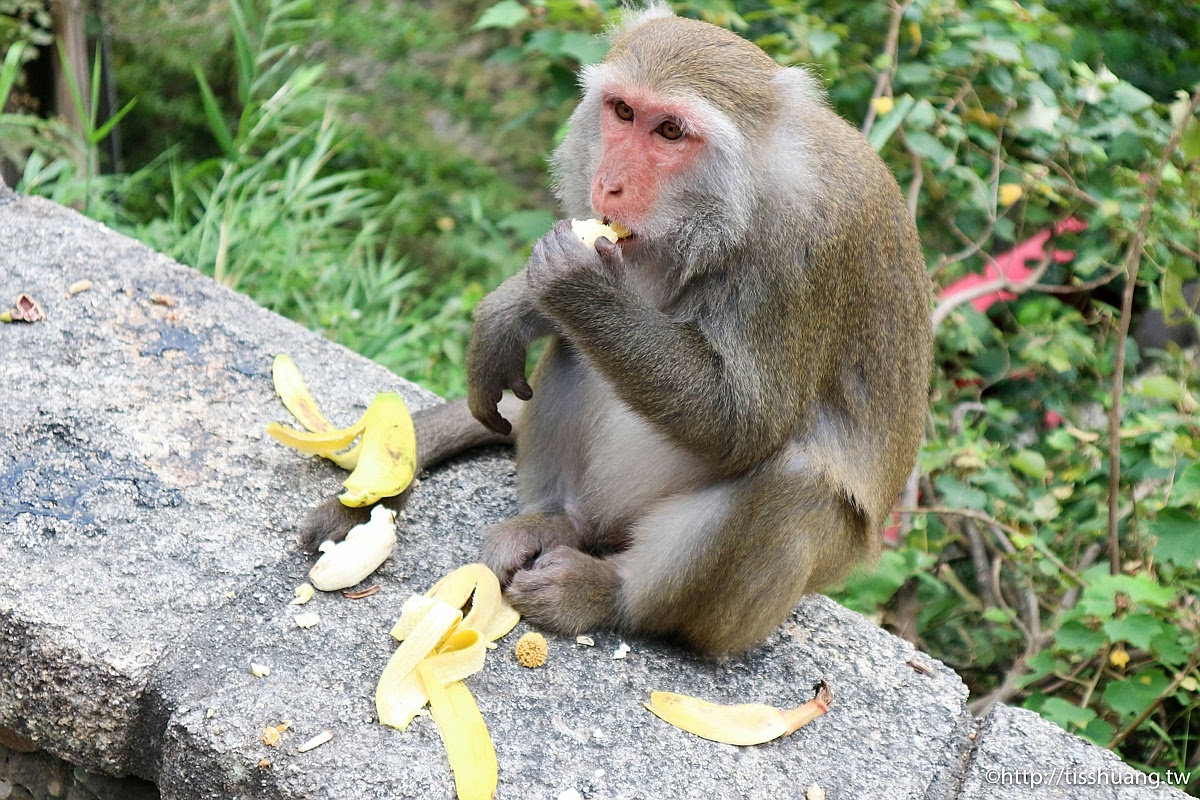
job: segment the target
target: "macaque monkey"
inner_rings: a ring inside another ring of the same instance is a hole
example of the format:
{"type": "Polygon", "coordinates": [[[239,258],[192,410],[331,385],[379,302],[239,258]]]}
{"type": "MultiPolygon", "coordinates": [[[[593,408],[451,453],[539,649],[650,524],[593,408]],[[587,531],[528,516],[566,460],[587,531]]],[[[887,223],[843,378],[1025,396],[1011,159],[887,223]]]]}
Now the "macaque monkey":
{"type": "MultiPolygon", "coordinates": [[[[602,238],[589,250],[562,220],[535,245],[527,266],[480,302],[468,356],[468,409],[485,427],[469,423],[461,401],[416,415],[422,466],[454,449],[428,439],[434,426],[463,446],[515,435],[521,514],[484,531],[483,559],[499,576],[513,605],[534,625],[568,635],[603,627],[679,639],[707,654],[739,652],[771,634],[803,595],[842,580],[859,560],[876,553],[883,525],[912,467],[922,434],[931,365],[930,286],[918,237],[894,177],[861,135],[830,110],[816,81],[803,70],[781,67],[756,46],[720,28],[650,6],[614,30],[607,60],[582,73],[583,97],[552,160],[556,192],[568,217],[606,219],[633,231],[616,245],[602,238]],[[525,379],[526,347],[543,336],[548,340],[531,378],[525,379]]],[[[345,528],[319,516],[310,541],[345,528]]]]}

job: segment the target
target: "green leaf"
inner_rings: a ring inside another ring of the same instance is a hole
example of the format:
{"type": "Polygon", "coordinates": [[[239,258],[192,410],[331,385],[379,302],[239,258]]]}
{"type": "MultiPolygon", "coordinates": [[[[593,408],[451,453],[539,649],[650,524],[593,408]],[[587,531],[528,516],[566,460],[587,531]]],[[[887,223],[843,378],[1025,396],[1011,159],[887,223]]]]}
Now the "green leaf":
{"type": "Polygon", "coordinates": [[[1125,641],[1140,649],[1148,649],[1152,638],[1163,632],[1163,623],[1148,614],[1140,613],[1135,613],[1122,618],[1109,620],[1103,624],[1103,628],[1113,642],[1125,641]]]}
{"type": "Polygon", "coordinates": [[[905,94],[896,100],[896,105],[887,113],[877,118],[868,135],[868,141],[877,152],[881,151],[883,147],[891,137],[913,107],[915,102],[913,96],[905,94]]]}
{"type": "Polygon", "coordinates": [[[1020,63],[1023,59],[1020,47],[1013,41],[989,37],[984,37],[981,43],[984,51],[992,55],[1003,63],[1020,63]]]}
{"type": "Polygon", "coordinates": [[[934,482],[945,503],[951,507],[962,508],[983,509],[986,505],[988,498],[987,494],[981,490],[969,487],[950,475],[943,474],[937,477],[934,482]]]}
{"type": "Polygon", "coordinates": [[[807,37],[807,46],[814,57],[819,58],[833,52],[840,43],[841,39],[837,32],[829,29],[819,29],[810,31],[807,37]]]}
{"type": "Polygon", "coordinates": [[[502,0],[488,9],[486,9],[472,29],[477,31],[489,28],[497,28],[510,29],[523,22],[530,17],[528,9],[516,0],[502,0]]]}
{"type": "Polygon", "coordinates": [[[232,159],[237,157],[231,132],[214,94],[201,70],[199,64],[194,64],[194,70],[201,93],[201,98],[207,122],[211,131],[227,157],[232,159]]]}
{"type": "Polygon", "coordinates": [[[1135,604],[1141,604],[1154,608],[1166,608],[1175,596],[1175,590],[1170,587],[1161,585],[1147,574],[1112,576],[1101,570],[1107,570],[1106,565],[1101,568],[1094,567],[1086,572],[1084,577],[1088,584],[1083,591],[1078,608],[1081,613],[1107,619],[1113,618],[1115,611],[1115,598],[1118,593],[1123,593],[1135,604]]]}
{"type": "Polygon", "coordinates": [[[1164,673],[1157,669],[1149,669],[1140,672],[1124,680],[1110,682],[1105,688],[1102,695],[1104,702],[1114,711],[1123,715],[1136,716],[1150,706],[1170,683],[1164,673]]]}
{"type": "Polygon", "coordinates": [[[565,32],[560,48],[560,52],[585,66],[597,63],[602,60],[608,50],[608,42],[603,38],[580,32],[565,32]]]}
{"type": "Polygon", "coordinates": [[[1200,509],[1200,462],[1189,465],[1177,478],[1172,489],[1168,505],[1172,507],[1182,508],[1190,506],[1200,509]]]}
{"type": "Polygon", "coordinates": [[[1011,622],[1011,616],[1002,609],[995,607],[989,607],[982,615],[984,620],[998,624],[1007,624],[1011,622]]]}
{"type": "Polygon", "coordinates": [[[1018,452],[1009,459],[1010,466],[1028,476],[1039,480],[1045,478],[1047,474],[1047,467],[1044,457],[1036,451],[1026,449],[1018,452]]]}
{"type": "Polygon", "coordinates": [[[137,103],[138,98],[134,97],[124,106],[111,116],[97,129],[93,133],[91,137],[95,143],[102,141],[109,133],[126,115],[137,103]]]}
{"type": "Polygon", "coordinates": [[[1025,47],[1025,52],[1033,68],[1040,72],[1048,72],[1056,70],[1060,65],[1062,57],[1059,51],[1055,48],[1039,42],[1029,42],[1025,47]]]}
{"type": "Polygon", "coordinates": [[[1184,390],[1175,379],[1167,375],[1147,375],[1139,380],[1131,387],[1135,395],[1149,399],[1160,399],[1172,402],[1178,402],[1184,398],[1184,390]]]}
{"type": "Polygon", "coordinates": [[[1033,502],[1031,507],[1036,517],[1043,522],[1048,522],[1057,518],[1061,515],[1062,509],[1056,498],[1053,495],[1047,494],[1038,498],[1033,502]]]}
{"type": "Polygon", "coordinates": [[[1043,704],[1039,711],[1041,716],[1057,724],[1065,729],[1074,726],[1083,727],[1096,718],[1096,713],[1093,709],[1085,707],[1082,708],[1057,697],[1050,697],[1043,704]]]}
{"type": "Polygon", "coordinates": [[[1179,508],[1167,508],[1160,511],[1150,527],[1150,531],[1158,540],[1154,548],[1155,558],[1182,566],[1194,566],[1200,559],[1200,521],[1195,514],[1179,508]]]}
{"type": "Polygon", "coordinates": [[[1152,638],[1150,644],[1151,651],[1167,665],[1181,666],[1188,660],[1194,647],[1194,643],[1181,642],[1182,636],[1178,626],[1162,623],[1162,632],[1152,638]],[[1193,647],[1186,646],[1193,643],[1193,647]]]}
{"type": "Polygon", "coordinates": [[[1131,114],[1139,112],[1149,108],[1153,104],[1153,100],[1148,94],[1126,82],[1122,81],[1113,86],[1108,93],[1109,98],[1115,102],[1124,111],[1131,114]]]}
{"type": "Polygon", "coordinates": [[[555,222],[555,218],[550,212],[538,210],[525,210],[509,213],[496,222],[498,228],[512,232],[519,239],[524,242],[533,242],[548,232],[555,222]]]}
{"type": "Polygon", "coordinates": [[[1101,719],[1094,719],[1081,731],[1076,731],[1100,747],[1106,747],[1115,733],[1116,729],[1112,724],[1101,719]]]}
{"type": "Polygon", "coordinates": [[[4,107],[12,88],[20,72],[21,58],[24,52],[25,43],[18,41],[9,48],[5,56],[3,65],[0,69],[0,112],[4,107]]]}
{"type": "Polygon", "coordinates": [[[954,160],[953,152],[932,135],[923,131],[914,131],[906,133],[906,140],[910,149],[920,157],[931,162],[939,169],[943,169],[949,166],[954,160]]]}
{"type": "Polygon", "coordinates": [[[1164,274],[1160,289],[1160,293],[1162,301],[1162,309],[1166,324],[1171,325],[1181,324],[1189,321],[1194,318],[1194,313],[1183,292],[1184,276],[1174,270],[1169,269],[1164,274]]]}
{"type": "Polygon", "coordinates": [[[1129,131],[1124,131],[1113,140],[1108,149],[1109,155],[1112,160],[1131,165],[1139,165],[1146,156],[1146,149],[1141,140],[1137,135],[1129,131]]]}
{"type": "Polygon", "coordinates": [[[1103,632],[1093,630],[1080,622],[1072,620],[1065,623],[1060,627],[1055,637],[1055,648],[1087,656],[1093,655],[1109,641],[1103,632]]]}
{"type": "Polygon", "coordinates": [[[252,87],[255,75],[255,60],[249,37],[248,27],[246,19],[246,10],[241,2],[230,2],[230,8],[233,20],[232,29],[234,36],[234,42],[237,68],[238,96],[239,102],[244,109],[251,104],[252,97],[252,87]]]}

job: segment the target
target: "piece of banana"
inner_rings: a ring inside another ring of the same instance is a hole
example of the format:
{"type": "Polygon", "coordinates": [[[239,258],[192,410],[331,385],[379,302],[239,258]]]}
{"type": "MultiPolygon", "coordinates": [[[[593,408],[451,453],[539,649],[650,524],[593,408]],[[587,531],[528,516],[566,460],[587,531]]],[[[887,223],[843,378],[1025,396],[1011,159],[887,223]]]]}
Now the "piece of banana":
{"type": "Polygon", "coordinates": [[[744,746],[761,744],[794,732],[826,712],[833,701],[828,687],[822,682],[814,699],[795,709],[782,709],[762,704],[719,705],[696,698],[669,692],[654,692],[646,708],[665,721],[683,730],[713,741],[744,746]]]}
{"type": "Polygon", "coordinates": [[[618,223],[606,224],[599,220],[593,219],[586,220],[571,220],[572,230],[589,249],[594,248],[597,238],[605,238],[615,244],[621,239],[629,237],[632,233],[630,229],[618,223]]]}
{"type": "Polygon", "coordinates": [[[313,586],[322,591],[336,591],[359,583],[381,566],[391,554],[397,541],[395,529],[395,512],[380,504],[372,510],[369,521],[351,529],[344,540],[337,543],[327,542],[321,546],[323,554],[310,571],[309,578],[313,586]]]}

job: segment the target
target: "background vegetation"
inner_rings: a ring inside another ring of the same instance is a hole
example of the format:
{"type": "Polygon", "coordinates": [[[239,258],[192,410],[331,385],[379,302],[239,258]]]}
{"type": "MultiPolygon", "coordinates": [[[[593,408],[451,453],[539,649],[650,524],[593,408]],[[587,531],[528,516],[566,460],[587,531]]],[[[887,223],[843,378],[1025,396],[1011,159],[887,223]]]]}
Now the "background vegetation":
{"type": "MultiPolygon", "coordinates": [[[[829,86],[832,104],[867,135],[896,172],[922,233],[931,278],[939,288],[937,358],[928,433],[898,531],[879,564],[853,578],[837,596],[953,666],[970,685],[978,711],[999,700],[1025,706],[1150,771],[1196,772],[1200,758],[1200,426],[1196,351],[1140,352],[1127,332],[1136,310],[1154,307],[1190,319],[1182,288],[1200,264],[1200,129],[1188,98],[1200,79],[1200,14],[1191,3],[1075,0],[875,0],[683,0],[676,10],[734,28],[786,64],[809,64],[829,86]],[[979,274],[984,286],[964,291],[960,279],[979,274]]],[[[470,308],[485,292],[521,266],[529,248],[554,219],[543,164],[575,97],[574,70],[603,56],[599,32],[612,3],[584,0],[257,2],[110,0],[93,33],[110,42],[121,150],[99,114],[82,134],[37,116],[28,64],[52,47],[39,2],[1,0],[0,146],[20,179],[16,188],[70,203],[437,391],[460,395],[470,308]]]]}

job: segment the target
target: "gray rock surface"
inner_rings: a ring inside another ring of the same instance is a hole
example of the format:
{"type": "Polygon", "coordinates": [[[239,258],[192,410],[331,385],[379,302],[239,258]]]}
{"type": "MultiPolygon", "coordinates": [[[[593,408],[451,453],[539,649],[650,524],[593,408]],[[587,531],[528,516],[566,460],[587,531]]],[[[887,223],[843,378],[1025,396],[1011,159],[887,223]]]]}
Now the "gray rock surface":
{"type": "MultiPolygon", "coordinates": [[[[319,626],[301,630],[288,603],[311,563],[295,546],[295,527],[310,504],[338,489],[339,469],[281,447],[262,432],[267,421],[291,422],[270,385],[271,357],[283,351],[293,355],[332,420],[352,421],[376,391],[396,389],[417,409],[437,398],[127,238],[46,201],[16,197],[0,187],[0,307],[27,292],[45,307],[46,321],[0,326],[0,722],[77,766],[156,781],[165,798],[453,798],[448,762],[431,718],[418,718],[404,734],[379,725],[374,719],[373,688],[394,646],[387,633],[405,599],[457,566],[478,559],[480,526],[514,512],[513,462],[505,450],[484,451],[445,465],[418,482],[396,552],[376,576],[382,590],[362,601],[322,593],[303,609],[320,614],[319,626]],[[260,743],[260,730],[287,720],[292,724],[276,749],[260,743]],[[301,755],[296,746],[326,728],[333,742],[301,755]],[[81,278],[94,281],[92,290],[69,296],[66,287],[81,278]],[[270,667],[269,677],[253,677],[251,661],[270,667]]],[[[985,796],[959,792],[964,776],[978,787],[980,763],[1005,763],[1007,742],[1047,723],[994,715],[980,742],[964,703],[967,691],[954,672],[824,597],[812,597],[767,642],[736,660],[703,660],[662,643],[631,639],[628,657],[614,659],[621,637],[596,631],[594,647],[551,636],[549,662],[535,671],[517,666],[511,648],[524,623],[491,654],[483,671],[468,680],[493,735],[500,761],[499,798],[556,798],[572,788],[586,798],[798,798],[814,782],[834,798],[941,798],[985,796]],[[790,737],[751,749],[714,744],[675,730],[642,708],[652,690],[673,690],[717,701],[799,705],[822,678],[835,693],[833,711],[790,737]]],[[[1018,752],[1026,763],[1051,763],[1033,748],[1018,752]]]]}
{"type": "Polygon", "coordinates": [[[983,800],[1038,800],[1064,798],[1072,800],[1165,800],[1184,796],[1181,792],[1161,782],[1158,776],[1144,774],[1123,763],[1112,752],[1097,747],[1026,710],[998,706],[982,721],[975,751],[962,788],[962,797],[983,800]]]}

